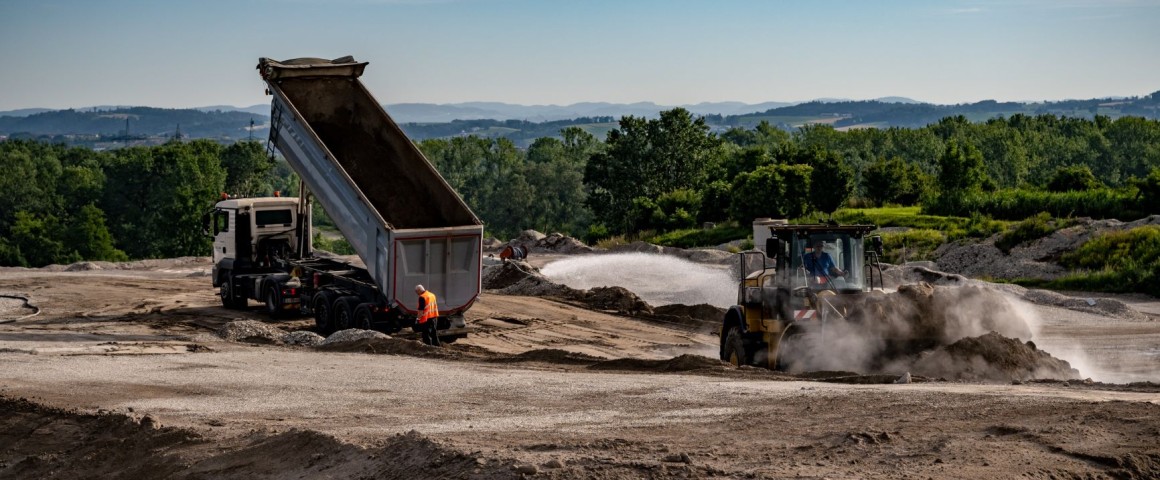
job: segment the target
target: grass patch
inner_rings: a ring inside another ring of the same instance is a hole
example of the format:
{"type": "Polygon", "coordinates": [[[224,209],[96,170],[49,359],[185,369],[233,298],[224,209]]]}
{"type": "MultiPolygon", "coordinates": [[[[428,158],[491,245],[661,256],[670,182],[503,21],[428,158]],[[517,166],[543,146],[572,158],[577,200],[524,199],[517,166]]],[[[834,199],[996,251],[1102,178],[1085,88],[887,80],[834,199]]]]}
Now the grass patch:
{"type": "Polygon", "coordinates": [[[984,238],[1006,229],[1010,222],[998,221],[982,215],[973,215],[968,217],[943,216],[922,214],[920,207],[883,207],[879,208],[849,208],[837,210],[833,218],[841,224],[874,224],[880,228],[899,227],[940,231],[944,233],[948,241],[964,238],[984,238]]]}
{"type": "Polygon", "coordinates": [[[887,263],[898,264],[911,261],[928,260],[933,259],[933,252],[941,245],[947,241],[944,232],[932,229],[913,229],[903,232],[888,232],[882,234],[884,255],[883,261],[887,263]]]}
{"type": "Polygon", "coordinates": [[[330,252],[337,255],[353,255],[357,253],[345,238],[340,236],[332,239],[329,239],[323,236],[322,233],[316,233],[313,238],[313,248],[317,250],[322,250],[330,252]]]}
{"type": "Polygon", "coordinates": [[[1045,237],[1056,231],[1076,224],[1076,220],[1068,219],[1052,219],[1051,215],[1046,212],[1042,212],[1016,224],[1003,233],[996,242],[996,246],[1005,254],[1009,254],[1011,249],[1021,244],[1045,237]]]}
{"type": "Polygon", "coordinates": [[[1144,226],[1124,231],[1108,233],[1089,240],[1074,251],[1064,255],[1060,261],[1066,267],[1079,270],[1064,277],[1052,280],[1020,279],[1012,282],[1028,287],[1120,293],[1144,293],[1160,297],[1160,226],[1144,226]]]}
{"type": "MultiPolygon", "coordinates": [[[[659,245],[683,248],[710,247],[736,240],[747,239],[752,233],[751,228],[745,228],[732,224],[723,224],[710,229],[688,229],[672,231],[646,239],[646,241],[659,245]]],[[[752,249],[752,240],[749,240],[748,248],[752,249]]],[[[747,248],[742,244],[743,249],[747,248]]]]}

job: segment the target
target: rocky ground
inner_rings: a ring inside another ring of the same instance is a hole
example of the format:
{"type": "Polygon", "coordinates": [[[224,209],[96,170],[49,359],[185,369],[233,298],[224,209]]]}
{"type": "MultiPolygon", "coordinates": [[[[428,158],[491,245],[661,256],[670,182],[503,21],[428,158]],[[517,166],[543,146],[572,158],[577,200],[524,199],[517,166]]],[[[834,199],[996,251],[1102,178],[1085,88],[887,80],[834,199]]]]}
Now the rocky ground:
{"type": "MultiPolygon", "coordinates": [[[[589,253],[563,237],[531,251],[530,263],[502,263],[487,270],[484,293],[468,315],[472,335],[443,349],[424,346],[408,336],[350,330],[322,338],[305,319],[271,321],[254,311],[240,312],[220,309],[204,258],[0,271],[0,333],[0,478],[963,478],[1023,476],[1033,478],[1157,478],[1160,464],[1160,336],[1154,299],[1094,297],[1013,288],[977,293],[978,282],[915,265],[891,271],[896,284],[928,283],[908,296],[959,305],[974,302],[992,319],[1001,311],[1024,320],[1028,338],[971,330],[910,358],[906,365],[880,365],[876,371],[807,370],[795,375],[726,365],[716,360],[718,306],[651,305],[624,288],[572,289],[541,276],[537,268],[560,258],[589,253]]],[[[681,256],[720,266],[719,253],[692,253],[681,256]]],[[[944,316],[939,329],[980,315],[944,316]]]]}

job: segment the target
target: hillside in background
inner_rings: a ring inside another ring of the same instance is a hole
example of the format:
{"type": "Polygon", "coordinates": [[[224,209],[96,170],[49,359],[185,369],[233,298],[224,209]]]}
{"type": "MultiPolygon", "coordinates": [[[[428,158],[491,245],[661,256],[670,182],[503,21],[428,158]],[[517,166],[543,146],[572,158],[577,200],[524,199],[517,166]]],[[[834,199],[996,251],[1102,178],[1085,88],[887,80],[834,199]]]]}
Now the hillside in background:
{"type": "MultiPolygon", "coordinates": [[[[806,124],[829,124],[839,129],[856,128],[923,127],[948,116],[963,116],[975,122],[1001,117],[1048,114],[1080,118],[1136,116],[1160,120],[1160,92],[1140,97],[1072,100],[1053,102],[998,102],[990,100],[967,104],[941,105],[919,102],[902,96],[863,101],[824,99],[803,103],[771,102],[748,104],[740,102],[710,102],[679,106],[704,118],[713,130],[722,131],[732,127],[751,128],[764,121],[789,131],[806,124]]],[[[207,138],[228,142],[249,137],[251,119],[255,124],[254,137],[266,137],[269,105],[260,104],[247,107],[213,106],[190,109],[169,109],[113,106],[63,110],[29,109],[0,112],[0,137],[25,138],[51,138],[65,143],[98,146],[101,142],[156,143],[180,133],[186,138],[207,138]]],[[[655,118],[662,112],[677,107],[645,102],[629,104],[590,102],[567,105],[518,105],[495,102],[469,102],[452,104],[401,103],[384,107],[414,140],[468,135],[508,138],[523,147],[538,138],[558,135],[561,128],[575,126],[601,138],[624,116],[655,118]]]]}

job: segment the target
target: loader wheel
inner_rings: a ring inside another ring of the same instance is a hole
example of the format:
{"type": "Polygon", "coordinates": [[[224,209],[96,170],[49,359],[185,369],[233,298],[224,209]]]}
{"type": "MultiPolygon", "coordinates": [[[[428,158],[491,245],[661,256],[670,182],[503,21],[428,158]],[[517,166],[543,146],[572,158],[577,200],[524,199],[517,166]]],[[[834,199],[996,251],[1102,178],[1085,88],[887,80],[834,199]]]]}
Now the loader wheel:
{"type": "Polygon", "coordinates": [[[353,313],[354,323],[354,327],[360,329],[369,330],[372,328],[373,314],[373,306],[369,303],[358,304],[353,313]]]}
{"type": "Polygon", "coordinates": [[[818,334],[797,329],[793,329],[782,338],[777,353],[777,370],[792,373],[801,373],[811,364],[810,357],[819,339],[818,334]]]}
{"type": "Polygon", "coordinates": [[[343,296],[334,301],[333,305],[334,317],[334,322],[336,330],[343,330],[352,328],[355,325],[354,320],[354,314],[355,306],[358,302],[358,298],[354,296],[343,296]]]}
{"type": "Polygon", "coordinates": [[[731,327],[726,337],[724,353],[724,359],[734,366],[750,365],[752,362],[752,357],[746,352],[741,333],[738,327],[731,327]]]}
{"type": "Polygon", "coordinates": [[[232,276],[228,276],[220,284],[219,296],[224,307],[230,309],[242,309],[246,307],[247,299],[238,295],[234,284],[234,280],[232,276]]]}
{"type": "Polygon", "coordinates": [[[333,304],[335,296],[332,292],[324,290],[315,294],[312,300],[312,308],[318,333],[324,336],[334,332],[334,317],[333,304]]]}

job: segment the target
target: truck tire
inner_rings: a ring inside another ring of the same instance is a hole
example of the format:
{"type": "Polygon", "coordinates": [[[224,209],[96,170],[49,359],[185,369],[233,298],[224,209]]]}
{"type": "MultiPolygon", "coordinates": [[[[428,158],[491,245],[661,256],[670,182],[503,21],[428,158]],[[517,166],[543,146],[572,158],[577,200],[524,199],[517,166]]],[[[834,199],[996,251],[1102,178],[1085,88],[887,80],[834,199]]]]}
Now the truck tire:
{"type": "Polygon", "coordinates": [[[236,290],[233,276],[227,274],[220,284],[219,296],[224,307],[230,309],[242,309],[246,307],[248,299],[243,296],[239,296],[236,290]]]}
{"type": "Polygon", "coordinates": [[[373,310],[373,304],[367,303],[361,303],[354,310],[353,316],[354,322],[354,327],[361,329],[368,330],[372,329],[372,325],[374,317],[373,310]]]}
{"type": "Polygon", "coordinates": [[[311,303],[317,331],[320,335],[328,335],[334,332],[334,314],[333,305],[336,297],[331,291],[323,290],[315,294],[311,303]]]}
{"type": "Polygon", "coordinates": [[[726,336],[723,359],[724,360],[736,366],[748,365],[752,364],[752,354],[746,351],[740,328],[735,326],[731,328],[726,336]]]}
{"type": "Polygon", "coordinates": [[[354,313],[355,307],[359,301],[358,297],[352,296],[343,296],[335,300],[333,306],[335,330],[342,330],[349,329],[354,327],[354,313]]]}
{"type": "Polygon", "coordinates": [[[285,312],[282,308],[282,297],[277,285],[271,285],[266,288],[266,291],[264,297],[264,303],[267,313],[273,318],[280,318],[285,316],[285,312]]]}

